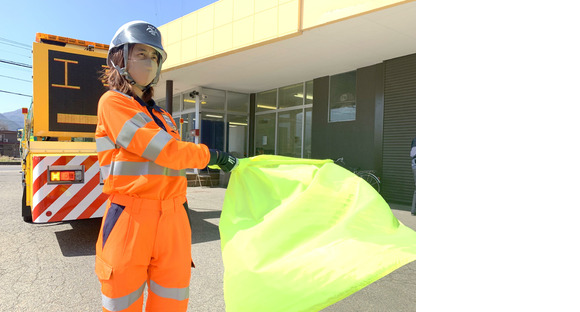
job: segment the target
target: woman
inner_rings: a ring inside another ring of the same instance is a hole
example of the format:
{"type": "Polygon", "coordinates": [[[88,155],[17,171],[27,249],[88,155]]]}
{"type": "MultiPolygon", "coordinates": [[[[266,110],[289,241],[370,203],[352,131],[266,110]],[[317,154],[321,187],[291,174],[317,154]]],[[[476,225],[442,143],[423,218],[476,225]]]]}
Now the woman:
{"type": "Polygon", "coordinates": [[[205,145],[179,141],[180,137],[172,116],[156,105],[153,100],[153,86],[159,79],[161,67],[167,56],[163,48],[160,34],[157,28],[147,22],[135,21],[123,25],[115,34],[110,45],[107,61],[110,69],[105,75],[110,89],[99,100],[96,134],[97,149],[101,172],[104,182],[103,192],[110,195],[96,246],[96,273],[101,283],[103,311],[142,311],[144,286],[147,282],[149,291],[146,306],[148,311],[186,311],[188,303],[190,274],[193,263],[191,259],[191,230],[186,211],[187,207],[186,194],[187,183],[185,168],[202,168],[216,163],[225,172],[237,167],[238,159],[224,152],[210,149],[205,145]]]}

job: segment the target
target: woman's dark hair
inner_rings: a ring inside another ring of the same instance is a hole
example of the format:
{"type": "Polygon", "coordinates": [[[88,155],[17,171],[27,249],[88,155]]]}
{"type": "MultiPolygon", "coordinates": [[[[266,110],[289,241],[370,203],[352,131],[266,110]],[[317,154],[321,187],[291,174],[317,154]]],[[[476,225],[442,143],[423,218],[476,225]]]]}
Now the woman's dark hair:
{"type": "MultiPolygon", "coordinates": [[[[116,70],[113,68],[108,68],[103,71],[101,76],[101,80],[108,83],[109,90],[117,90],[130,96],[137,97],[133,92],[131,83],[116,70]]],[[[121,68],[125,67],[124,61],[124,57],[123,46],[115,48],[110,52],[110,57],[112,62],[121,68]]],[[[152,99],[154,95],[154,91],[153,87],[149,87],[143,94],[141,98],[144,102],[148,102],[152,99]]],[[[129,44],[129,54],[131,54],[135,44],[129,44]]]]}

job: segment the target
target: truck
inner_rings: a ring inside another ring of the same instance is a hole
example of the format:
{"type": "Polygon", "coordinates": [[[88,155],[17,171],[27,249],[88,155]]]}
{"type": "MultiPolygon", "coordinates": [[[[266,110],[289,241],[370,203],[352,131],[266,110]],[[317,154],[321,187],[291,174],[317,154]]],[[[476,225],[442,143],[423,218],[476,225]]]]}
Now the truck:
{"type": "Polygon", "coordinates": [[[97,110],[99,98],[108,89],[105,81],[101,80],[102,73],[108,69],[106,61],[108,45],[41,33],[37,33],[32,49],[33,59],[33,94],[30,109],[22,108],[25,121],[21,139],[22,179],[22,217],[25,222],[42,223],[94,218],[99,218],[103,216],[108,196],[102,192],[103,184],[101,176],[94,136],[97,122],[97,110]]]}

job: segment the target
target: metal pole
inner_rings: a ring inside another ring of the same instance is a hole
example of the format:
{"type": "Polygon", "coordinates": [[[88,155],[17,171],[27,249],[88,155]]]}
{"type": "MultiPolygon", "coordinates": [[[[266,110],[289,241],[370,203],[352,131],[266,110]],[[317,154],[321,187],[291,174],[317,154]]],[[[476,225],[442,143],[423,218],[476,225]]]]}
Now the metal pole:
{"type": "MultiPolygon", "coordinates": [[[[196,92],[195,97],[195,128],[198,135],[195,136],[195,142],[196,144],[200,144],[200,139],[201,133],[200,126],[201,122],[200,115],[200,97],[201,99],[199,92],[196,92]]],[[[199,170],[195,168],[195,174],[199,174],[199,170]]]]}
{"type": "Polygon", "coordinates": [[[201,124],[200,113],[200,95],[199,93],[195,95],[195,129],[197,129],[199,135],[195,137],[195,142],[196,144],[200,144],[200,140],[201,132],[200,128],[201,124]]]}
{"type": "Polygon", "coordinates": [[[172,115],[173,109],[173,81],[171,80],[167,80],[166,83],[166,98],[167,110],[170,115],[172,115]]]}

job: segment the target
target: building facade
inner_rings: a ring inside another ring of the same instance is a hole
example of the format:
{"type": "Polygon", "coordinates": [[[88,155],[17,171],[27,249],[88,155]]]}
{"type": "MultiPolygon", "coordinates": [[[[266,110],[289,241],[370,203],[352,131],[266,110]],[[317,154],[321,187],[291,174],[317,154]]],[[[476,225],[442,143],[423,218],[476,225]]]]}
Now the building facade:
{"type": "Polygon", "coordinates": [[[414,183],[409,154],[411,142],[415,135],[415,1],[293,0],[221,0],[160,27],[168,55],[156,92],[156,101],[170,111],[180,126],[183,139],[226,150],[239,157],[247,157],[262,154],[272,154],[303,158],[343,158],[348,167],[375,170],[382,180],[381,193],[388,202],[410,204],[413,196],[414,183]]]}
{"type": "Polygon", "coordinates": [[[20,157],[19,142],[17,138],[18,131],[0,130],[0,155],[18,158],[20,157]]]}

